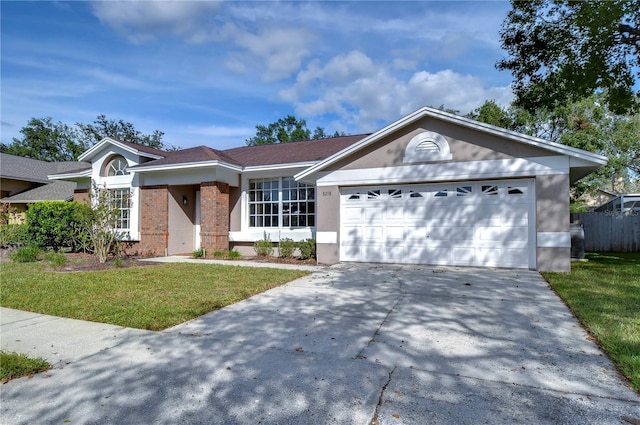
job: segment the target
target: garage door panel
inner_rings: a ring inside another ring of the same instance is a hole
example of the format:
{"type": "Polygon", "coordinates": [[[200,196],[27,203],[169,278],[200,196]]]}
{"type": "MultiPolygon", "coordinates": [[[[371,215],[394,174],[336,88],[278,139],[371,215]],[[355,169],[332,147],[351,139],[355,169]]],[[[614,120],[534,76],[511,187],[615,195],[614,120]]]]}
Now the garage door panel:
{"type": "Polygon", "coordinates": [[[400,186],[386,186],[350,189],[374,195],[347,200],[348,193],[343,193],[341,235],[341,259],[345,261],[361,261],[517,267],[527,267],[532,256],[530,238],[534,218],[529,216],[534,201],[531,180],[513,181],[466,182],[449,184],[431,184],[400,186]]]}
{"type": "Polygon", "coordinates": [[[379,240],[383,240],[383,232],[384,228],[382,225],[376,226],[366,226],[366,224],[363,228],[363,239],[366,241],[379,240]]]}
{"type": "Polygon", "coordinates": [[[369,222],[378,221],[383,219],[383,214],[384,208],[382,207],[365,207],[363,210],[363,214],[362,218],[365,222],[369,222]]]}
{"type": "Polygon", "coordinates": [[[397,240],[404,241],[405,237],[405,227],[403,226],[387,226],[386,229],[386,240],[388,241],[392,241],[397,240]]]}

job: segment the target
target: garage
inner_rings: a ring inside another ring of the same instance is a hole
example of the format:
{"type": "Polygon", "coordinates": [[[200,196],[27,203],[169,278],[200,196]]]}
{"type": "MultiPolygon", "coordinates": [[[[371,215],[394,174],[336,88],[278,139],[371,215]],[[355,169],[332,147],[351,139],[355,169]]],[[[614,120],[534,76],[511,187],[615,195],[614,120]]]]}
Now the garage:
{"type": "Polygon", "coordinates": [[[510,180],[471,181],[435,184],[389,185],[343,188],[340,192],[340,260],[355,262],[405,263],[444,265],[509,267],[518,268],[535,268],[535,216],[534,179],[514,179],[510,180]]]}

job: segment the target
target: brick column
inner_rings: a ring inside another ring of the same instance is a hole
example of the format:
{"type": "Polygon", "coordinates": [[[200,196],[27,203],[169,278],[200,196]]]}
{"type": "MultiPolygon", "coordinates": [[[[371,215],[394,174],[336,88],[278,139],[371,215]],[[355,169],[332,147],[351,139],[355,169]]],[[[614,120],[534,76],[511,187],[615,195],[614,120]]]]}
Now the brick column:
{"type": "Polygon", "coordinates": [[[201,239],[201,246],[210,252],[229,249],[229,185],[221,182],[204,182],[200,184],[201,192],[201,231],[200,235],[201,239]]]}
{"type": "Polygon", "coordinates": [[[168,244],[168,185],[159,185],[157,186],[145,186],[141,187],[140,196],[141,217],[140,224],[140,243],[138,247],[139,253],[143,255],[165,255],[168,244]]]}

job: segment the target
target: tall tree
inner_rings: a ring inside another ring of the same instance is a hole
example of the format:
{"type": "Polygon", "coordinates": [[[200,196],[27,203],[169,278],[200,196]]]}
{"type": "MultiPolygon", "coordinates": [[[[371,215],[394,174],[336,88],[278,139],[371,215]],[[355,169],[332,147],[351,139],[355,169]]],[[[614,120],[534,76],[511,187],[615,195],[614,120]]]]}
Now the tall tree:
{"type": "Polygon", "coordinates": [[[640,113],[616,114],[609,109],[606,103],[606,94],[597,94],[550,111],[541,109],[532,114],[515,105],[503,109],[493,101],[489,101],[466,116],[476,120],[545,139],[607,156],[609,160],[608,164],[575,184],[573,193],[576,198],[586,192],[592,192],[601,187],[620,192],[631,186],[634,180],[640,173],[640,113]]]}
{"type": "Polygon", "coordinates": [[[246,140],[246,145],[251,146],[282,143],[324,138],[344,136],[345,134],[337,131],[331,136],[327,135],[323,127],[316,127],[313,133],[309,130],[305,119],[298,119],[294,116],[288,114],[287,116],[267,125],[256,125],[256,135],[246,140]]]}
{"type": "Polygon", "coordinates": [[[164,132],[155,129],[152,134],[144,134],[137,130],[134,125],[121,119],[117,120],[109,119],[102,113],[91,124],[75,123],[79,130],[82,144],[91,146],[106,137],[110,137],[142,145],[160,149],[165,148],[162,139],[164,132]]]}
{"type": "Polygon", "coordinates": [[[54,122],[51,117],[43,118],[32,118],[20,131],[22,138],[14,138],[10,144],[0,143],[0,152],[47,161],[71,161],[76,160],[78,156],[105,137],[111,137],[160,149],[173,150],[177,148],[165,146],[162,141],[163,132],[156,130],[149,134],[144,134],[137,130],[133,124],[122,120],[112,120],[103,115],[99,115],[93,123],[88,124],[76,123],[74,128],[61,122],[54,122]]]}
{"type": "Polygon", "coordinates": [[[35,118],[30,119],[26,126],[20,130],[21,138],[13,138],[12,143],[8,144],[0,143],[0,152],[47,161],[73,161],[85,150],[85,146],[78,142],[78,132],[73,128],[61,122],[53,122],[52,118],[48,117],[39,119],[35,118]]]}
{"type": "Polygon", "coordinates": [[[637,0],[556,0],[552,1],[538,0],[521,1],[511,0],[512,8],[504,22],[500,33],[503,46],[509,57],[496,63],[498,69],[511,71],[515,79],[513,86],[518,105],[533,113],[541,107],[550,110],[588,96],[597,91],[605,91],[608,107],[616,113],[638,110],[640,92],[634,92],[634,86],[640,79],[640,11],[637,0]]]}

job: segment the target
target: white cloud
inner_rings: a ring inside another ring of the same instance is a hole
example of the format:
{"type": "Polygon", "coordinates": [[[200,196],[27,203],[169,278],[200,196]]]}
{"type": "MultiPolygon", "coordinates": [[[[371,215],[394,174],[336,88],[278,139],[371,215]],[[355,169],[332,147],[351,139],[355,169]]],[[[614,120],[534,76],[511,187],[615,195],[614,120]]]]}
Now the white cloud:
{"type": "Polygon", "coordinates": [[[388,122],[423,106],[428,105],[436,107],[443,105],[447,108],[458,110],[464,114],[481,105],[485,100],[494,99],[500,104],[506,105],[512,100],[513,96],[509,87],[486,87],[480,77],[460,74],[449,69],[432,73],[423,69],[404,79],[391,73],[390,69],[393,65],[378,64],[359,51],[334,57],[324,66],[314,63],[299,73],[296,84],[280,93],[282,99],[292,102],[296,105],[296,113],[305,117],[313,117],[334,114],[338,116],[349,125],[357,127],[359,131],[369,131],[376,128],[382,122],[388,122]]]}
{"type": "Polygon", "coordinates": [[[166,34],[181,36],[191,41],[200,41],[207,38],[211,14],[220,10],[222,1],[161,1],[133,0],[131,1],[97,1],[93,3],[93,13],[104,24],[109,26],[135,43],[141,43],[149,41],[166,34]]]}
{"type": "Polygon", "coordinates": [[[255,67],[262,67],[262,78],[268,82],[288,77],[300,68],[303,59],[310,54],[309,45],[315,38],[307,29],[299,28],[291,28],[275,27],[263,28],[255,32],[244,30],[232,24],[227,24],[222,33],[243,50],[230,55],[227,65],[231,70],[246,70],[255,67]]]}

